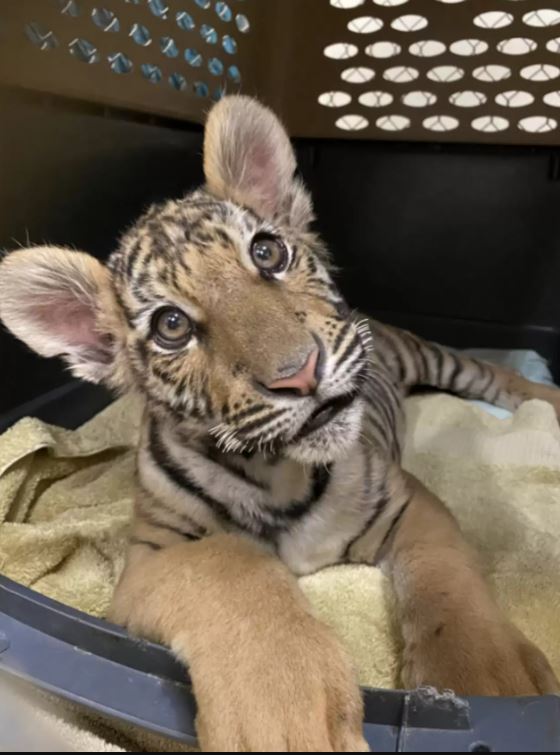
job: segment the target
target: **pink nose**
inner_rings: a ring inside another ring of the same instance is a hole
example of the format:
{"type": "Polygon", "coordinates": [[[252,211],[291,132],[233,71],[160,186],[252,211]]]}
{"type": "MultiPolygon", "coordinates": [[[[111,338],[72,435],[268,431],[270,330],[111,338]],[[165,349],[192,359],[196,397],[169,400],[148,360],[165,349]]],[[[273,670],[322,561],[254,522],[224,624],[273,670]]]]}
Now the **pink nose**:
{"type": "Polygon", "coordinates": [[[278,390],[291,390],[295,391],[304,397],[315,391],[317,385],[316,370],[319,353],[319,349],[315,348],[308,357],[303,367],[297,372],[288,377],[276,380],[267,385],[268,389],[273,391],[278,390]]]}

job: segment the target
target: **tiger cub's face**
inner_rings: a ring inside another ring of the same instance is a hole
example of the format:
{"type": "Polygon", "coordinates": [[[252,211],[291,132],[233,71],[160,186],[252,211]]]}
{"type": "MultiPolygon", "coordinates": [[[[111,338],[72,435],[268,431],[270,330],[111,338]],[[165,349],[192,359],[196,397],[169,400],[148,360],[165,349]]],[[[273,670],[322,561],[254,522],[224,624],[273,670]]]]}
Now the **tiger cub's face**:
{"type": "Polygon", "coordinates": [[[360,420],[359,383],[365,366],[363,341],[328,273],[324,252],[317,240],[304,229],[273,223],[231,201],[222,201],[202,190],[183,199],[152,209],[123,240],[122,247],[109,261],[117,298],[127,320],[126,347],[134,380],[154,404],[179,420],[187,416],[211,431],[220,447],[231,451],[280,450],[298,458],[326,459],[355,439],[360,420]]]}
{"type": "Polygon", "coordinates": [[[153,207],[124,237],[106,267],[82,253],[46,248],[15,252],[0,267],[0,314],[10,329],[42,354],[64,354],[77,374],[121,388],[135,387],[145,393],[150,410],[199,432],[211,434],[220,448],[227,451],[281,453],[303,462],[330,462],[354,444],[360,431],[362,404],[359,391],[366,365],[366,337],[352,318],[331,279],[323,246],[307,228],[312,218],[310,200],[301,183],[293,178],[296,163],[288,138],[275,116],[252,99],[234,97],[225,99],[210,113],[205,136],[206,187],[180,200],[153,207]],[[33,300],[20,289],[25,285],[34,289],[33,300]]]}

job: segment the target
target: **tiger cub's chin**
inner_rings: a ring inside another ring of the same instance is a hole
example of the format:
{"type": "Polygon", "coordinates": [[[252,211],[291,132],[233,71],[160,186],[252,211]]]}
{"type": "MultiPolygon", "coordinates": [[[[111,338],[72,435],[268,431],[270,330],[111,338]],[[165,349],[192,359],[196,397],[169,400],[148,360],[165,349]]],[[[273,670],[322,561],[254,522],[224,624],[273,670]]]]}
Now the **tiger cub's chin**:
{"type": "Polygon", "coordinates": [[[363,400],[358,397],[347,407],[338,413],[331,421],[303,437],[297,438],[286,446],[284,454],[295,461],[305,464],[320,464],[331,463],[349,454],[358,442],[360,437],[364,407],[363,400]]]}

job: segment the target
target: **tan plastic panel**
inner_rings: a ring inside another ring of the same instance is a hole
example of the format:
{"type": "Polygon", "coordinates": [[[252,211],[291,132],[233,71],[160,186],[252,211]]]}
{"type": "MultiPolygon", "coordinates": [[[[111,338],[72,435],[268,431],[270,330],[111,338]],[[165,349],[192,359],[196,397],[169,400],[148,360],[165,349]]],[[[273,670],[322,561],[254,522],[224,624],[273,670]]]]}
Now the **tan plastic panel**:
{"type": "Polygon", "coordinates": [[[278,111],[294,136],[532,144],[560,144],[560,0],[226,0],[2,0],[0,7],[0,80],[7,84],[158,115],[201,122],[211,102],[225,92],[241,91],[258,95],[278,111]]]}

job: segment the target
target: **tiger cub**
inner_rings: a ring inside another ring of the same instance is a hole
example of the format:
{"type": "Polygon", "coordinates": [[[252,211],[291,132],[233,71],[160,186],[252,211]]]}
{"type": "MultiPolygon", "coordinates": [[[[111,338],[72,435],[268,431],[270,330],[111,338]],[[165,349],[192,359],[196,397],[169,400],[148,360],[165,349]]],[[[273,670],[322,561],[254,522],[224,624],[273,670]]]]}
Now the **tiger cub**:
{"type": "Polygon", "coordinates": [[[144,396],[145,413],[138,455],[138,491],[126,565],[115,594],[111,617],[138,633],[167,644],[188,665],[198,703],[197,729],[203,749],[227,751],[363,751],[362,703],[351,664],[332,633],[314,617],[294,578],[340,562],[381,565],[393,579],[404,643],[402,678],[405,685],[429,684],[470,694],[495,695],[541,694],[558,691],[558,683],[544,656],[500,613],[455,522],[440,501],[402,469],[403,398],[418,383],[513,409],[530,397],[543,398],[560,409],[560,393],[489,364],[459,356],[415,336],[356,316],[348,308],[330,276],[328,251],[309,227],[313,218],[310,196],[295,173],[296,162],[289,138],[275,115],[253,99],[232,95],[215,106],[207,119],[204,150],[205,186],[180,199],[154,206],[127,232],[106,266],[85,253],[50,247],[15,251],[0,264],[0,316],[7,327],[42,356],[63,356],[76,376],[144,396]]]}

